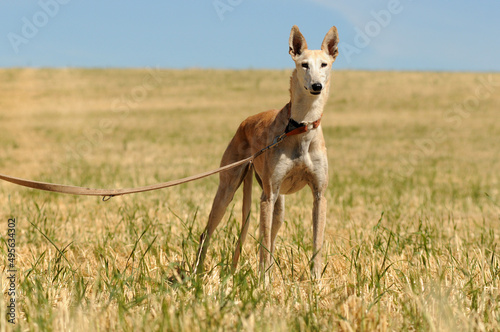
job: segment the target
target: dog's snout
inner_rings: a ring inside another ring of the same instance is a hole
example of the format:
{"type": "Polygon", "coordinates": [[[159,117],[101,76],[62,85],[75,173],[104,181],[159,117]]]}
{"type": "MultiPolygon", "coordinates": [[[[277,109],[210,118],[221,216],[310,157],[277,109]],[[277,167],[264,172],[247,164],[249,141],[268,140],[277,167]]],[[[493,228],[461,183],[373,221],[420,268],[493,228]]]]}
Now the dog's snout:
{"type": "Polygon", "coordinates": [[[315,92],[319,92],[321,91],[323,87],[321,83],[316,83],[312,84],[312,90],[315,92]]]}

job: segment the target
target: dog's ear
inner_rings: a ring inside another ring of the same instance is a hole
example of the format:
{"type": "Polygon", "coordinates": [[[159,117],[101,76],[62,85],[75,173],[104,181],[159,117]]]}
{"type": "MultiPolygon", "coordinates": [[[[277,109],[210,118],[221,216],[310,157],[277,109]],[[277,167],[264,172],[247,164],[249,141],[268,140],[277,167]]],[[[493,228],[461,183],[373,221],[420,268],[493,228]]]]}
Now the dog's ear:
{"type": "Polygon", "coordinates": [[[301,33],[299,29],[296,25],[294,25],[291,30],[289,41],[289,53],[292,57],[292,59],[294,59],[302,54],[303,51],[307,49],[307,45],[306,41],[304,37],[301,33]]]}
{"type": "Polygon", "coordinates": [[[334,25],[328,32],[325,37],[322,44],[321,49],[331,56],[335,61],[335,59],[338,55],[339,51],[338,50],[338,46],[339,40],[337,28],[334,25]]]}

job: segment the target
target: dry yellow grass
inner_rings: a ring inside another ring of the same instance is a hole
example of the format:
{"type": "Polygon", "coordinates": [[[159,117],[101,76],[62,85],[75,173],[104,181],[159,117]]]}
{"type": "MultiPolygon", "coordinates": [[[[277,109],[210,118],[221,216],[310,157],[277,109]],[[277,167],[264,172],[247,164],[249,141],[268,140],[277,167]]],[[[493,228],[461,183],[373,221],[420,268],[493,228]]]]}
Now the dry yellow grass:
{"type": "MultiPolygon", "coordinates": [[[[177,271],[190,268],[196,253],[198,237],[205,224],[218,181],[215,177],[161,191],[114,198],[105,204],[96,198],[66,196],[24,189],[7,183],[0,183],[0,215],[2,220],[2,291],[0,313],[4,316],[7,303],[7,219],[16,218],[17,317],[15,326],[0,319],[0,330],[170,330],[174,331],[237,330],[415,330],[500,330],[500,262],[499,258],[500,210],[500,74],[335,71],[331,95],[322,123],[329,154],[330,167],[324,277],[320,285],[310,284],[307,263],[311,253],[311,196],[307,189],[287,198],[286,222],[279,235],[272,287],[261,288],[256,272],[258,188],[254,188],[251,238],[247,242],[239,270],[233,277],[227,268],[237,236],[241,197],[238,193],[212,243],[206,263],[212,270],[200,283],[188,277],[183,283],[167,282],[177,271]]],[[[288,100],[289,71],[6,69],[0,71],[0,173],[45,181],[105,188],[139,186],[177,178],[214,168],[238,125],[247,116],[271,108],[281,108],[288,100]]]]}

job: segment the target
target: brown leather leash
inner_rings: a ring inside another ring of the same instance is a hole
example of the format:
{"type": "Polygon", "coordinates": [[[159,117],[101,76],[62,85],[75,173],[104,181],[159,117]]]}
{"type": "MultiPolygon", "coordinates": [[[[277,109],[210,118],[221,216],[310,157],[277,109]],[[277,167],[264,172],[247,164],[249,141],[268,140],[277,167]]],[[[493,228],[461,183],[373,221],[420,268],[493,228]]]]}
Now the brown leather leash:
{"type": "Polygon", "coordinates": [[[103,196],[103,201],[106,201],[115,196],[151,191],[174,186],[193,181],[240,166],[247,163],[250,163],[260,154],[262,150],[252,156],[237,162],[221,167],[217,169],[180,179],[141,187],[120,189],[98,189],[74,186],[58,184],[28,180],[0,174],[0,179],[9,182],[22,186],[30,188],[52,192],[77,195],[98,196],[103,196]]]}
{"type": "Polygon", "coordinates": [[[251,156],[247,158],[218,168],[213,170],[180,179],[141,187],[120,189],[98,189],[74,186],[35,181],[0,174],[0,179],[11,183],[30,188],[52,192],[77,195],[98,196],[103,196],[103,201],[106,201],[115,196],[151,191],[179,185],[190,182],[232,169],[245,164],[254,162],[253,160],[268,150],[277,146],[287,137],[304,133],[319,126],[321,118],[310,124],[298,123],[291,118],[289,110],[289,123],[284,133],[276,137],[272,143],[251,156]]]}

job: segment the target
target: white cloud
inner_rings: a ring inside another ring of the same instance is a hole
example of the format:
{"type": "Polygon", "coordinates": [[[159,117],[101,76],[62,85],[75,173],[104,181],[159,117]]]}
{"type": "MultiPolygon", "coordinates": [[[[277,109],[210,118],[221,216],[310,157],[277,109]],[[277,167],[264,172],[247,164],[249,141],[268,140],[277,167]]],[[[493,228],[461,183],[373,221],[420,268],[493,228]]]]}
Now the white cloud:
{"type": "Polygon", "coordinates": [[[364,26],[370,18],[370,12],[377,8],[383,8],[387,6],[387,1],[375,0],[370,2],[358,0],[344,1],[322,0],[309,0],[315,3],[339,13],[348,21],[354,26],[364,26]]]}
{"type": "Polygon", "coordinates": [[[355,25],[361,22],[359,7],[354,5],[353,1],[346,1],[340,2],[342,1],[318,0],[311,0],[312,2],[320,5],[326,8],[333,10],[337,13],[340,13],[346,19],[350,22],[355,25]]]}

